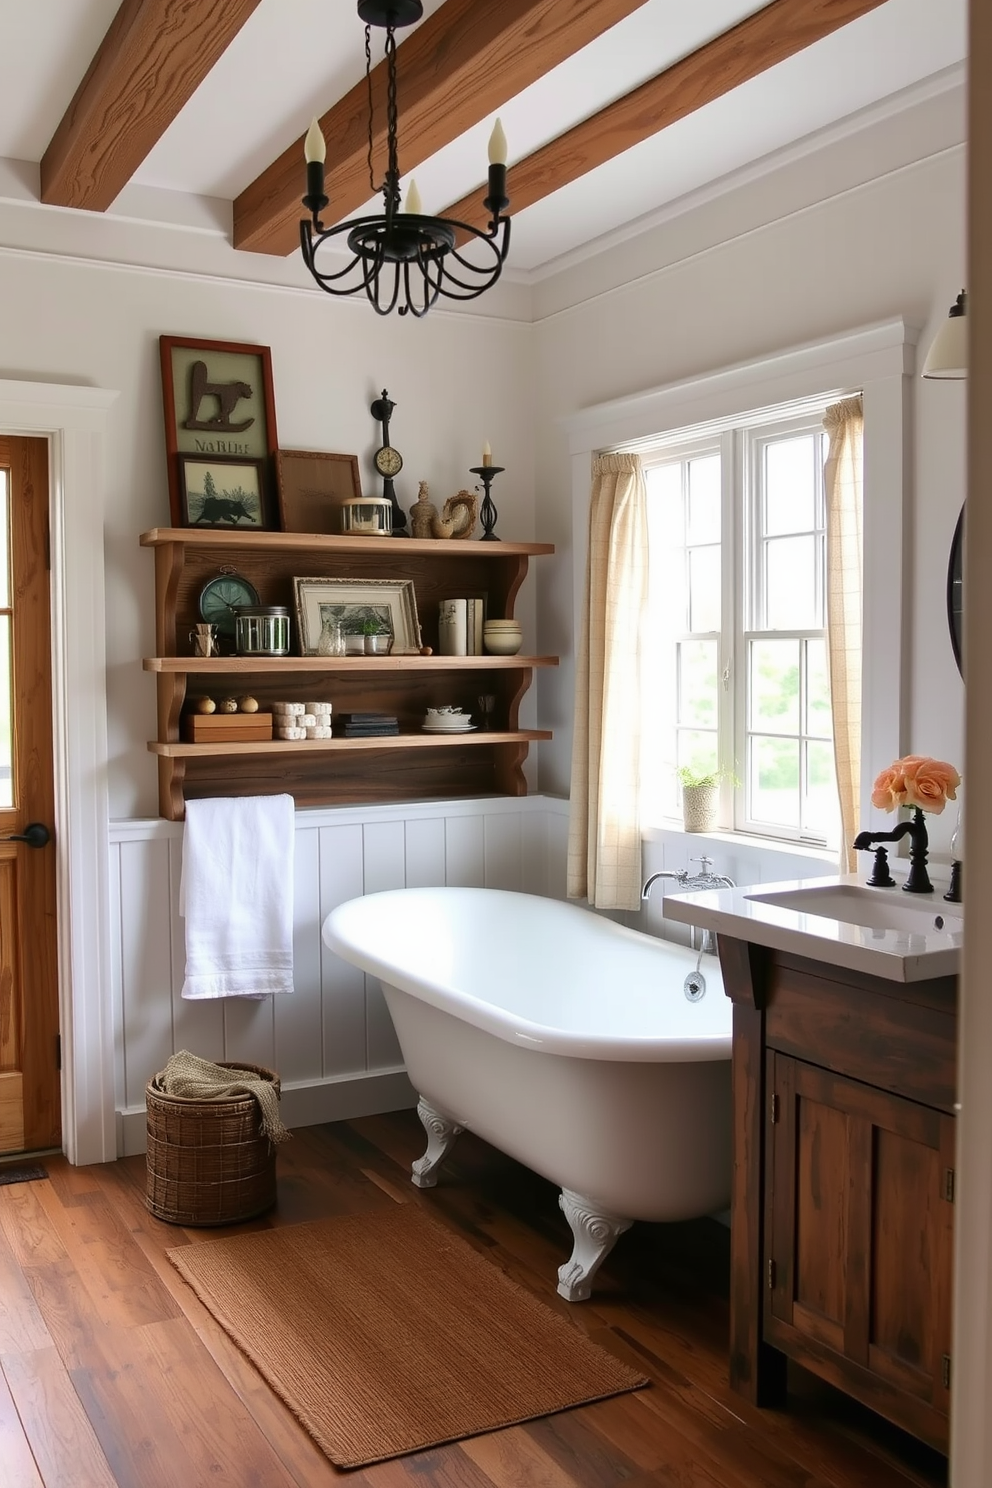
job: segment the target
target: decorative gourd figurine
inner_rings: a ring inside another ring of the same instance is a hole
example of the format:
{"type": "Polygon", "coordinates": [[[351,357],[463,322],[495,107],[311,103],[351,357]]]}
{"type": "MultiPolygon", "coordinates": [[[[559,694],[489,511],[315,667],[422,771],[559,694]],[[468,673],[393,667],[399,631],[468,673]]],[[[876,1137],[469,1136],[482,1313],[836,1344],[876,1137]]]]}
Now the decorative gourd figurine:
{"type": "Polygon", "coordinates": [[[438,519],[437,509],[430,500],[427,481],[420,481],[417,502],[410,508],[411,530],[413,537],[427,539],[436,535],[433,530],[433,525],[438,519]]]}
{"type": "Polygon", "coordinates": [[[456,495],[446,499],[440,518],[435,514],[432,523],[432,535],[437,538],[455,538],[466,539],[470,537],[478,521],[479,503],[478,496],[462,488],[456,495]]]}

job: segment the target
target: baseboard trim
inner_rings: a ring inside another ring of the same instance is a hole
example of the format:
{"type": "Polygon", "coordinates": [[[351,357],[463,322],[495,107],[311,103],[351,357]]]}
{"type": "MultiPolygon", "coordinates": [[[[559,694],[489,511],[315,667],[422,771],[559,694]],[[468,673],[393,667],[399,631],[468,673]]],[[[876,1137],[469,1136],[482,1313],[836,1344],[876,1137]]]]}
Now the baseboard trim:
{"type": "MultiPolygon", "coordinates": [[[[416,1106],[418,1097],[404,1069],[391,1069],[318,1081],[283,1084],[281,1095],[281,1114],[284,1122],[289,1128],[357,1118],[416,1106]]],[[[146,1111],[144,1105],[117,1111],[117,1156],[141,1155],[146,1151],[146,1111]]]]}

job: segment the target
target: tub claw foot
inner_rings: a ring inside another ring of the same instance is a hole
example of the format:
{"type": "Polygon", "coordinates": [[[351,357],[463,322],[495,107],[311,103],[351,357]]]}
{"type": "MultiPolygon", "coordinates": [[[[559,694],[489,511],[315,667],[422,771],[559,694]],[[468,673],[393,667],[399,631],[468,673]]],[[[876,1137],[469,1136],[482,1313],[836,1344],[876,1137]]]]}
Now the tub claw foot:
{"type": "Polygon", "coordinates": [[[572,1230],[574,1241],[573,1252],[568,1262],[559,1268],[557,1292],[570,1302],[586,1300],[590,1297],[593,1278],[621,1234],[631,1227],[632,1222],[604,1211],[591,1200],[564,1188],[559,1196],[559,1205],[572,1230]]]}
{"type": "Polygon", "coordinates": [[[437,1170],[453,1146],[456,1139],[463,1129],[437,1110],[422,1097],[418,1101],[417,1114],[427,1134],[428,1144],[425,1154],[412,1164],[411,1181],[420,1188],[430,1188],[436,1186],[436,1174],[437,1170]]]}

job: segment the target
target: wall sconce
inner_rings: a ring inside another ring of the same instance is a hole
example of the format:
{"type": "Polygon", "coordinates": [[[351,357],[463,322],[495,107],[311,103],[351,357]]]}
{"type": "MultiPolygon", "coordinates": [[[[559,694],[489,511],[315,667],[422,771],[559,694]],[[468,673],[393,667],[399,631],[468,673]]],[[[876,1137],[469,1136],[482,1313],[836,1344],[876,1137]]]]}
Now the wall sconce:
{"type": "Polygon", "coordinates": [[[962,290],[931,345],[922,370],[923,378],[950,380],[967,378],[968,370],[967,305],[966,291],[962,290]]]}

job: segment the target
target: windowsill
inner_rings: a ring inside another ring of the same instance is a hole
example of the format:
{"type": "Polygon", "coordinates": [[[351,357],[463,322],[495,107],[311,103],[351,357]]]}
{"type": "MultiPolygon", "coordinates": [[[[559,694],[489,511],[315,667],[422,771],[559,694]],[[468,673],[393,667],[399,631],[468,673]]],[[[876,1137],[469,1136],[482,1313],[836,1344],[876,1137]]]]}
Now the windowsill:
{"type": "Polygon", "coordinates": [[[700,833],[686,833],[679,819],[674,818],[641,828],[642,842],[663,841],[666,835],[676,835],[691,838],[696,841],[712,841],[728,846],[733,846],[797,857],[808,858],[811,862],[826,864],[832,869],[836,868],[840,849],[819,848],[809,844],[759,835],[716,829],[700,833]]]}

